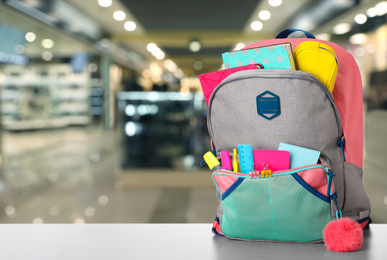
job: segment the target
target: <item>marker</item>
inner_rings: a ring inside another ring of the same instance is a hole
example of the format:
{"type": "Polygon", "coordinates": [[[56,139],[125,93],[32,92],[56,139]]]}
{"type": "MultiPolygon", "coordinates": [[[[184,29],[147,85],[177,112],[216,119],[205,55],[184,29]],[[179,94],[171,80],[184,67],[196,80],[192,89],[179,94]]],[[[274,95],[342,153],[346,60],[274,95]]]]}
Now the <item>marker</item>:
{"type": "Polygon", "coordinates": [[[207,164],[209,168],[213,171],[220,170],[221,168],[220,162],[217,159],[211,151],[208,151],[203,157],[207,164]]]}
{"type": "Polygon", "coordinates": [[[235,172],[239,172],[239,169],[237,157],[237,149],[233,149],[233,171],[235,172]]]}
{"type": "Polygon", "coordinates": [[[222,169],[231,170],[232,170],[232,165],[229,152],[227,150],[223,150],[222,152],[221,150],[221,155],[222,169]]]}

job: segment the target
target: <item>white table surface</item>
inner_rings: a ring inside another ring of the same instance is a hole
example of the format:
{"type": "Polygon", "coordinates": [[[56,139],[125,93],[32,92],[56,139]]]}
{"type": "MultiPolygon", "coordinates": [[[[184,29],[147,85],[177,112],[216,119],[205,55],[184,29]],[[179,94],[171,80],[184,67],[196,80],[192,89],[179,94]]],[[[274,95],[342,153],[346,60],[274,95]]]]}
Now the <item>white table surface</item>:
{"type": "Polygon", "coordinates": [[[231,259],[235,260],[244,259],[295,259],[299,260],[306,259],[310,260],[325,259],[331,260],[338,259],[387,260],[387,224],[372,224],[369,229],[364,232],[365,239],[362,247],[358,252],[344,253],[337,253],[328,251],[323,244],[270,243],[264,242],[237,241],[215,236],[211,232],[211,224],[0,224],[0,259],[9,260],[26,259],[30,260],[93,259],[109,259],[113,260],[120,259],[130,260],[139,259],[150,259],[154,260],[167,259],[231,259]]]}

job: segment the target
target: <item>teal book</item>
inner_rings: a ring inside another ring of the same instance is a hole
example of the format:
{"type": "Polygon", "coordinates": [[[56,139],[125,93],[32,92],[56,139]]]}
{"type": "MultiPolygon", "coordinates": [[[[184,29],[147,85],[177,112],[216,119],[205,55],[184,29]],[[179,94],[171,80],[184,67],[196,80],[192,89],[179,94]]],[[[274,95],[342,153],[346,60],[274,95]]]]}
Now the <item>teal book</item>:
{"type": "Polygon", "coordinates": [[[227,52],[222,54],[223,63],[226,69],[228,69],[257,63],[262,64],[264,69],[290,69],[295,70],[295,66],[292,49],[290,43],[285,43],[283,44],[273,45],[262,47],[249,49],[239,50],[241,51],[227,52]]]}
{"type": "Polygon", "coordinates": [[[320,155],[320,151],[315,150],[307,148],[280,142],[280,144],[278,150],[284,150],[289,151],[290,155],[290,168],[295,168],[308,165],[316,164],[318,161],[320,155]]]}

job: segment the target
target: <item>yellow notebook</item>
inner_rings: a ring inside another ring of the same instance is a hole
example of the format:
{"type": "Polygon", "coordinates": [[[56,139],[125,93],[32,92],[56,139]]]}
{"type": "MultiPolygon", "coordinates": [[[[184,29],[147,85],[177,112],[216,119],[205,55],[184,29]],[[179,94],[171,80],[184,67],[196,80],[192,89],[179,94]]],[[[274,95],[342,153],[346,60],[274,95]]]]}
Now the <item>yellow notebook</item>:
{"type": "Polygon", "coordinates": [[[324,84],[331,93],[334,87],[335,82],[338,70],[338,63],[335,52],[331,47],[326,44],[314,41],[305,41],[300,44],[296,48],[293,53],[297,69],[303,71],[307,72],[312,74],[324,84]]]}

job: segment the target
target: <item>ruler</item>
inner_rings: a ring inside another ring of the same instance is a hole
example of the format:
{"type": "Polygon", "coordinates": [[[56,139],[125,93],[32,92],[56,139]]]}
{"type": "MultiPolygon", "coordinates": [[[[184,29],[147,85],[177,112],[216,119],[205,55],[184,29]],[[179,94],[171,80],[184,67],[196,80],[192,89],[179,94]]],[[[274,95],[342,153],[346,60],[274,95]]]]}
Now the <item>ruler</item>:
{"type": "Polygon", "coordinates": [[[240,144],[238,146],[238,153],[240,165],[240,169],[241,173],[248,173],[252,170],[254,169],[253,150],[252,145],[248,145],[240,144]]]}

